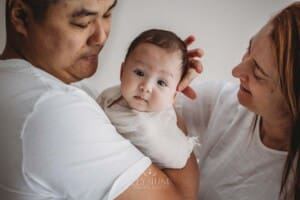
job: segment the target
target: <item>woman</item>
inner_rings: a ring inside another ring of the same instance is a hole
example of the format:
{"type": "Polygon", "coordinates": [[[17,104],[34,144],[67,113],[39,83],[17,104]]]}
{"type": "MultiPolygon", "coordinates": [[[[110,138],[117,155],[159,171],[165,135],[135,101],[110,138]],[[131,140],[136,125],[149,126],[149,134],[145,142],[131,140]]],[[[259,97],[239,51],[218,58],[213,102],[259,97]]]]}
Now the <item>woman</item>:
{"type": "Polygon", "coordinates": [[[240,86],[228,83],[207,83],[193,86],[199,96],[194,102],[183,98],[183,117],[186,122],[187,128],[190,135],[200,135],[203,144],[200,150],[195,151],[199,159],[201,171],[199,199],[205,200],[212,199],[216,200],[225,199],[237,200],[244,199],[268,200],[281,199],[300,199],[300,161],[299,157],[300,145],[300,121],[299,117],[300,107],[300,43],[299,39],[300,25],[300,2],[295,2],[280,12],[269,22],[251,39],[248,50],[240,64],[233,69],[232,75],[240,80],[240,86]]]}

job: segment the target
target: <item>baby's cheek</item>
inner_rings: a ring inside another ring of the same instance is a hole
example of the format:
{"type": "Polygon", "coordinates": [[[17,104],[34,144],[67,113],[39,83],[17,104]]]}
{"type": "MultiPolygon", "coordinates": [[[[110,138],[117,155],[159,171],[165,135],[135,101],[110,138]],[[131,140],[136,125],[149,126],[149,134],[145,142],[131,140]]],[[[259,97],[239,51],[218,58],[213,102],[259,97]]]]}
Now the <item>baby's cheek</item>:
{"type": "Polygon", "coordinates": [[[175,97],[175,92],[173,92],[169,91],[171,92],[166,92],[164,96],[164,103],[166,107],[168,107],[172,105],[173,105],[173,104],[175,97]]]}

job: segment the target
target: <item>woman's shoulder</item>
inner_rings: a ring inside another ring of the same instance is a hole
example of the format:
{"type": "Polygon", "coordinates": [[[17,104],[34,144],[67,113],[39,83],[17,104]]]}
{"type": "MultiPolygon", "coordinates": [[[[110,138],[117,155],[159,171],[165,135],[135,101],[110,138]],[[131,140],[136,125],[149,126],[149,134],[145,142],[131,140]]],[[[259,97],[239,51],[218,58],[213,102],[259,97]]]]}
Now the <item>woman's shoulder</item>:
{"type": "Polygon", "coordinates": [[[206,82],[196,83],[191,86],[194,90],[196,93],[196,99],[192,100],[190,100],[186,98],[182,101],[184,101],[188,102],[188,104],[201,106],[208,107],[213,107],[217,104],[222,104],[227,103],[225,104],[231,103],[229,102],[235,103],[237,102],[237,98],[238,84],[233,82],[217,81],[204,81],[206,82]]]}
{"type": "Polygon", "coordinates": [[[197,97],[201,98],[201,96],[207,96],[216,97],[222,95],[220,96],[231,94],[237,91],[238,87],[238,84],[233,82],[225,81],[205,81],[203,82],[198,82],[192,85],[192,87],[195,91],[197,93],[197,97]]]}

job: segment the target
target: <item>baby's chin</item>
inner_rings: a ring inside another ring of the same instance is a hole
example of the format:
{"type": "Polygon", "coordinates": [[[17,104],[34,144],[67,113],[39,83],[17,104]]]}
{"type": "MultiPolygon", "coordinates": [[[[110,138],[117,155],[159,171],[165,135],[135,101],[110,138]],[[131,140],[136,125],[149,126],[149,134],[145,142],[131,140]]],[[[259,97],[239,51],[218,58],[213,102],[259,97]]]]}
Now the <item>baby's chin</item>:
{"type": "Polygon", "coordinates": [[[169,106],[159,107],[132,107],[132,109],[133,109],[140,112],[159,112],[172,108],[173,105],[167,105],[169,106]]]}

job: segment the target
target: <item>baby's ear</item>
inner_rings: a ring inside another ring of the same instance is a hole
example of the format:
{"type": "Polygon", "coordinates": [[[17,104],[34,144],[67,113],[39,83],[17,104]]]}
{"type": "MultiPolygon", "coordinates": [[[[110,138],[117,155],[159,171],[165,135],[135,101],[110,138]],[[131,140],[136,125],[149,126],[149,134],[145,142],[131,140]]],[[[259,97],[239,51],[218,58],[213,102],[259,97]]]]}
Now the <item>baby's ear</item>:
{"type": "Polygon", "coordinates": [[[123,69],[125,66],[125,62],[122,62],[120,70],[120,81],[122,81],[123,69]]]}
{"type": "Polygon", "coordinates": [[[176,102],[177,93],[178,93],[176,90],[173,98],[173,104],[177,103],[176,102]]]}

